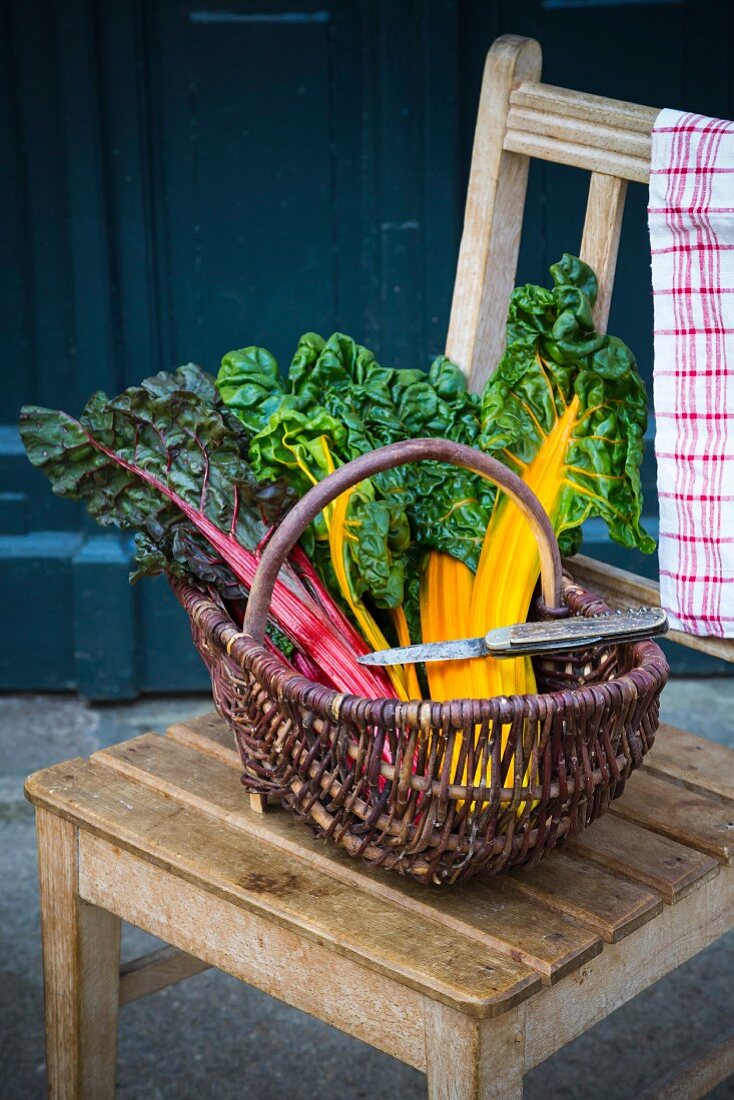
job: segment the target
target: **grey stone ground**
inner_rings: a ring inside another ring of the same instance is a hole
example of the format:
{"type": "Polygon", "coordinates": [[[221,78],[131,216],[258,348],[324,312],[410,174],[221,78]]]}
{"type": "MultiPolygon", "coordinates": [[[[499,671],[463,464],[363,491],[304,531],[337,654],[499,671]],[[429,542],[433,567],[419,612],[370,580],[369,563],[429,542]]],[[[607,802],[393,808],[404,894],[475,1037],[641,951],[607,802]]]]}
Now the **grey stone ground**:
{"type": "MultiPolygon", "coordinates": [[[[257,1096],[259,1100],[303,1100],[319,1094],[337,1100],[368,1098],[422,1100],[426,1094],[422,1075],[220,973],[212,970],[121,1010],[117,1094],[127,1100],[231,1100],[257,1096]]],[[[7,1100],[33,1100],[43,1095],[44,1070],[41,971],[33,815],[22,795],[22,778],[33,770],[167,724],[209,709],[206,697],[148,700],[125,706],[90,707],[71,697],[24,696],[0,698],[0,1082],[0,1095],[7,1100]]],[[[647,1084],[702,1041],[731,1030],[734,1017],[734,935],[708,949],[535,1070],[525,1081],[528,1100],[573,1100],[593,1096],[599,1100],[635,1100],[647,1084]]],[[[690,729],[734,746],[734,680],[675,681],[665,690],[663,720],[684,725],[690,729]]],[[[125,929],[124,952],[131,956],[149,948],[149,939],[136,929],[125,929]]],[[[734,1079],[710,1094],[718,1100],[734,1100],[734,1079]]]]}

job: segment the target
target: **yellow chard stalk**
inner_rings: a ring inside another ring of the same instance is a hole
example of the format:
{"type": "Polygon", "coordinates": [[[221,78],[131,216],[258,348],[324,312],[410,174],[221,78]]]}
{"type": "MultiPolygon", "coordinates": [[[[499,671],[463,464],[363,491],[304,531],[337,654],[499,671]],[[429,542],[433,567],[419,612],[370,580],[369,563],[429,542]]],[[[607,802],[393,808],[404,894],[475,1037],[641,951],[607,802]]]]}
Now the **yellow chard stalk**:
{"type": "MultiPolygon", "coordinates": [[[[484,542],[471,597],[470,626],[472,634],[482,634],[493,628],[526,621],[540,569],[539,552],[529,524],[515,504],[500,491],[497,497],[484,542]]],[[[579,399],[575,396],[549,434],[543,433],[543,442],[534,459],[520,471],[523,480],[536,495],[553,522],[563,486],[568,447],[579,410],[579,399]]],[[[476,688],[489,688],[489,695],[505,695],[535,692],[536,686],[530,658],[494,660],[490,658],[471,662],[471,674],[476,688]]]]}

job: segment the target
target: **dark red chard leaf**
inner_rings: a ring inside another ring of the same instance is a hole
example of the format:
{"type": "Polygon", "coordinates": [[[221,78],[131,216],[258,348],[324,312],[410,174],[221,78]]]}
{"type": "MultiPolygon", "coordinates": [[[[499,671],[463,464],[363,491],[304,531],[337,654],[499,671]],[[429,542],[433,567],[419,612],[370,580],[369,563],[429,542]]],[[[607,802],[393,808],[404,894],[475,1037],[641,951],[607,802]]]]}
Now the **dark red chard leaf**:
{"type": "MultiPolygon", "coordinates": [[[[223,562],[240,585],[249,591],[257,568],[256,548],[267,532],[260,508],[272,516],[286,499],[285,491],[272,484],[263,487],[255,479],[241,451],[241,437],[234,434],[216,407],[193,390],[190,368],[183,368],[182,384],[189,388],[169,389],[180,375],[158,375],[110,400],[102,393],[93,394],[79,421],[62,412],[27,406],[21,412],[20,431],[30,461],[47,473],[57,494],[84,500],[91,514],[102,524],[146,532],[148,555],[154,545],[167,561],[184,567],[188,550],[195,550],[194,576],[206,563],[201,541],[191,541],[181,523],[203,536],[213,552],[209,564],[215,572],[223,562]]],[[[386,677],[361,668],[354,659],[359,651],[334,628],[338,618],[326,615],[290,568],[283,569],[272,600],[271,615],[293,641],[323,667],[342,690],[378,697],[391,694],[386,677]]]]}
{"type": "Polygon", "coordinates": [[[198,396],[211,406],[220,404],[214,378],[195,363],[182,364],[175,372],[163,371],[142,381],[139,385],[154,397],[166,397],[174,391],[188,391],[198,396]]]}
{"type": "Polygon", "coordinates": [[[192,577],[205,585],[213,585],[225,601],[245,600],[248,591],[237,579],[228,564],[203,536],[186,520],[172,522],[167,528],[160,528],[158,524],[150,524],[145,531],[136,533],[135,540],[136,551],[135,558],[136,567],[130,576],[131,583],[137,582],[140,578],[165,573],[186,579],[192,577]]]}

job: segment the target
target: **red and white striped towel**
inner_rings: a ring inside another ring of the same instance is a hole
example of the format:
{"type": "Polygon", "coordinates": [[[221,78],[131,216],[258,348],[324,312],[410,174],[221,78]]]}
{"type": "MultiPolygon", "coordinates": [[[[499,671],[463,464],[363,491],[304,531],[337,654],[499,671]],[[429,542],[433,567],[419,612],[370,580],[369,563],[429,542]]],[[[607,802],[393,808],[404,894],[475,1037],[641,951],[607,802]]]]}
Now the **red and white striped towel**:
{"type": "Polygon", "coordinates": [[[648,215],[651,242],[655,337],[654,396],[660,513],[660,563],[661,601],[675,627],[693,634],[734,637],[734,123],[665,109],[657,116],[652,137],[652,161],[648,215]]]}

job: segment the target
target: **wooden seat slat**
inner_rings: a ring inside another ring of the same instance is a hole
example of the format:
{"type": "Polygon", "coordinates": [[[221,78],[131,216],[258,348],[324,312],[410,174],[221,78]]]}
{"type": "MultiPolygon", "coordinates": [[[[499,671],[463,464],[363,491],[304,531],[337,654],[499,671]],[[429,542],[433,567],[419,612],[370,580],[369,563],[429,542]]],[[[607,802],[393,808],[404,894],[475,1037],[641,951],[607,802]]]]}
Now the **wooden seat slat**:
{"type": "Polygon", "coordinates": [[[388,977],[453,1006],[477,1015],[492,1016],[529,997],[540,985],[540,977],[525,964],[497,954],[437,922],[424,921],[418,934],[414,915],[387,899],[373,897],[270,845],[266,846],[257,838],[96,762],[78,759],[37,773],[28,781],[27,792],[34,804],[59,814],[93,834],[229,902],[260,915],[388,977]]]}
{"type": "Polygon", "coordinates": [[[648,772],[639,771],[632,774],[628,780],[623,796],[610,805],[610,813],[636,823],[729,864],[734,857],[734,805],[719,803],[648,772]]]}
{"type": "Polygon", "coordinates": [[[241,761],[236,747],[233,733],[217,713],[212,711],[196,718],[188,720],[184,723],[176,723],[168,728],[167,733],[168,738],[212,756],[242,771],[241,761]]]}
{"type": "Polygon", "coordinates": [[[669,725],[661,724],[653,750],[645,760],[644,768],[650,774],[662,776],[692,790],[734,803],[734,755],[730,748],[669,725]]]}
{"type": "Polygon", "coordinates": [[[539,901],[552,906],[595,929],[607,943],[617,942],[660,913],[663,903],[660,894],[622,877],[610,874],[591,862],[569,856],[562,849],[550,854],[535,867],[513,869],[507,879],[532,902],[539,901]]]}
{"type": "Polygon", "coordinates": [[[608,814],[598,820],[578,837],[568,842],[563,851],[595,862],[611,871],[648,886],[658,892],[668,904],[678,902],[699,885],[718,874],[720,865],[717,860],[700,852],[617,816],[608,814]]]}
{"type": "MultiPolygon", "coordinates": [[[[92,759],[233,827],[241,830],[247,839],[311,865],[354,890],[401,907],[431,927],[436,923],[459,935],[480,943],[483,949],[519,960],[539,973],[545,982],[553,983],[601,951],[600,935],[586,923],[575,921],[572,914],[559,914],[557,905],[530,904],[514,884],[495,879],[477,880],[469,891],[422,886],[396,875],[387,876],[354,860],[335,846],[324,843],[288,816],[277,812],[264,816],[251,813],[235,771],[225,763],[179,743],[150,734],[97,753],[92,759]]],[[[636,906],[631,919],[639,917],[636,906]]]]}

